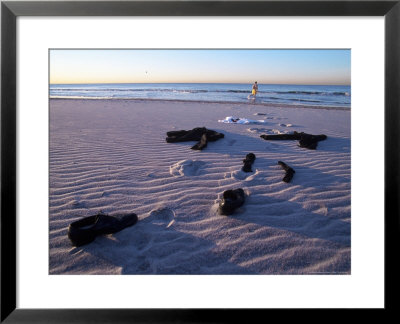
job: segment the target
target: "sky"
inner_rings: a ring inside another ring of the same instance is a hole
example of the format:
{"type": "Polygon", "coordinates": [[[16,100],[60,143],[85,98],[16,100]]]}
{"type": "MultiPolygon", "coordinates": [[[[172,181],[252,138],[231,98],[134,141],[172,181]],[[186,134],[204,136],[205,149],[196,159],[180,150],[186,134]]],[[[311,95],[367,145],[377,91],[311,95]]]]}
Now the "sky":
{"type": "Polygon", "coordinates": [[[257,80],[259,84],[267,84],[350,85],[351,79],[351,50],[238,50],[146,50],[50,50],[50,84],[102,83],[252,83],[257,80]]]}

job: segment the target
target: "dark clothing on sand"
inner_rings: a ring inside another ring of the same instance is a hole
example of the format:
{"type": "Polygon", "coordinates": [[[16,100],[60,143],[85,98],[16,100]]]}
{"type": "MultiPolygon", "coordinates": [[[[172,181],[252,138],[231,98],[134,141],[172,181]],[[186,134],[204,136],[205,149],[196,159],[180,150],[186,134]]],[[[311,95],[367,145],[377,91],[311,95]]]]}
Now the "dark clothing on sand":
{"type": "Polygon", "coordinates": [[[243,164],[242,171],[247,172],[252,172],[252,168],[251,167],[254,162],[256,158],[255,154],[251,153],[247,154],[245,159],[243,160],[243,164]]]}
{"type": "Polygon", "coordinates": [[[294,132],[293,134],[289,134],[269,135],[260,135],[260,137],[266,140],[299,140],[299,146],[302,147],[309,149],[316,149],[318,142],[327,139],[327,136],[322,134],[323,135],[315,135],[303,133],[294,132]]]}
{"type": "Polygon", "coordinates": [[[278,161],[278,163],[286,172],[284,178],[283,177],[282,181],[287,182],[287,183],[291,181],[295,172],[296,171],[285,163],[281,161],[278,161]]]}
{"type": "Polygon", "coordinates": [[[206,147],[208,142],[215,141],[224,137],[224,134],[216,132],[216,131],[208,129],[204,127],[200,127],[190,130],[186,130],[172,131],[167,132],[166,142],[170,143],[190,141],[200,141],[191,148],[197,150],[201,150],[206,147]]]}

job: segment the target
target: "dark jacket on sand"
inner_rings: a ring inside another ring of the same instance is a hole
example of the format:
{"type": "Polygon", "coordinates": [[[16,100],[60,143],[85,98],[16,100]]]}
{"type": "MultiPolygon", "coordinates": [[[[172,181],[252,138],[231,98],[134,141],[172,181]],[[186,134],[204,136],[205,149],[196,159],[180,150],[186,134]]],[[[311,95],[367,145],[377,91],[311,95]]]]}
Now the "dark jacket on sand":
{"type": "Polygon", "coordinates": [[[260,137],[266,140],[299,140],[299,146],[302,147],[310,149],[316,149],[318,142],[327,139],[327,136],[322,134],[323,135],[314,135],[301,132],[302,133],[294,132],[293,134],[289,134],[269,135],[260,135],[260,137]]]}
{"type": "Polygon", "coordinates": [[[190,130],[186,130],[172,131],[167,132],[166,142],[170,143],[190,141],[200,141],[191,148],[197,150],[201,150],[207,146],[208,141],[215,141],[219,139],[224,137],[224,134],[217,132],[213,130],[209,130],[204,127],[200,127],[190,130]]]}

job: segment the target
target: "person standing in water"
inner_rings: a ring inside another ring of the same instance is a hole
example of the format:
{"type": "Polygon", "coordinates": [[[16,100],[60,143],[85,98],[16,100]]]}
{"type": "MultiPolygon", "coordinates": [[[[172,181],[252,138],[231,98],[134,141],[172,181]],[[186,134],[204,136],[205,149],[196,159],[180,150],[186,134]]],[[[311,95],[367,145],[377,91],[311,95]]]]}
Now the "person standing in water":
{"type": "Polygon", "coordinates": [[[252,87],[252,95],[255,96],[256,96],[256,95],[258,91],[258,85],[256,80],[252,87]]]}

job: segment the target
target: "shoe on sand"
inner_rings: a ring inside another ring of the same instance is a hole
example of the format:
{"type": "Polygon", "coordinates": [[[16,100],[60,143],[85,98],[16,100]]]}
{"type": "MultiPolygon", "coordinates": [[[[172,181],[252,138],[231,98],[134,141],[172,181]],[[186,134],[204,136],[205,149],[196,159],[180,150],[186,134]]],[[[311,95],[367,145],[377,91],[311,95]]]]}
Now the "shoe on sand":
{"type": "Polygon", "coordinates": [[[281,161],[278,161],[278,163],[286,172],[284,178],[281,180],[287,183],[289,183],[293,177],[295,170],[289,166],[285,163],[281,161]]]}
{"type": "Polygon", "coordinates": [[[256,158],[255,154],[251,153],[250,153],[246,155],[246,157],[243,161],[244,166],[242,167],[242,171],[247,172],[252,172],[252,168],[251,167],[254,162],[256,158]]]}
{"type": "Polygon", "coordinates": [[[102,214],[99,214],[83,218],[70,224],[68,230],[68,236],[74,246],[80,246],[91,242],[99,235],[110,234],[118,232],[125,228],[133,225],[137,222],[138,218],[136,214],[132,213],[131,214],[127,214],[120,217],[116,217],[102,214]]]}
{"type": "Polygon", "coordinates": [[[238,208],[243,205],[245,198],[245,194],[243,190],[244,189],[239,188],[238,189],[232,190],[228,190],[223,193],[223,198],[219,205],[219,209],[218,210],[219,214],[224,215],[229,215],[233,214],[234,210],[238,208]]]}

